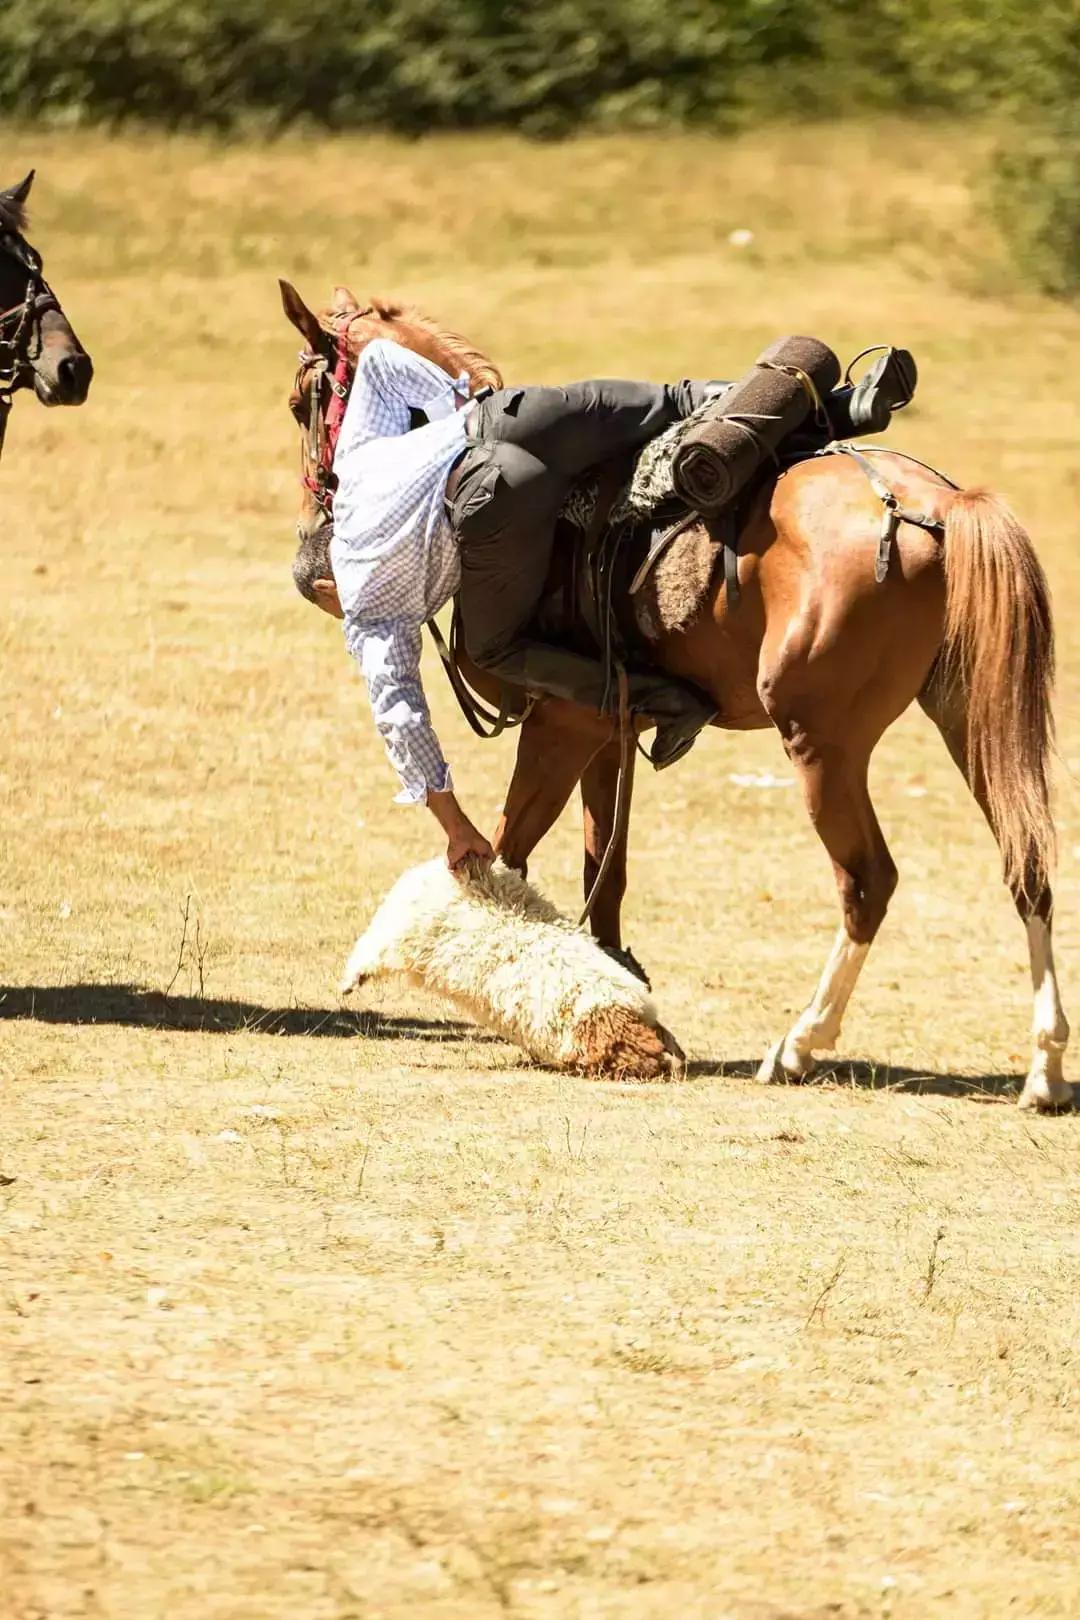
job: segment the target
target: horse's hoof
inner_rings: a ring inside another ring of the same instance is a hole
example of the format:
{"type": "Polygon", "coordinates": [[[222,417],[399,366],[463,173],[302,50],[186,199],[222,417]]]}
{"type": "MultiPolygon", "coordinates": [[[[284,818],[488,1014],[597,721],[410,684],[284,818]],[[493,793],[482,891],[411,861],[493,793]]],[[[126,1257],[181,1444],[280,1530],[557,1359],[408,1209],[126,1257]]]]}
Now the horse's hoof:
{"type": "Polygon", "coordinates": [[[812,1057],[806,1063],[785,1061],[784,1049],[786,1044],[786,1037],[780,1039],[767,1053],[757,1072],[756,1079],[763,1084],[798,1084],[808,1079],[813,1073],[815,1066],[812,1057]]]}
{"type": "Polygon", "coordinates": [[[657,1024],[656,1031],[663,1044],[664,1050],[662,1061],[670,1079],[681,1079],[685,1077],[687,1065],[686,1055],[674,1036],[662,1025],[657,1024]]]}
{"type": "Polygon", "coordinates": [[[1052,1080],[1043,1073],[1034,1073],[1028,1076],[1018,1102],[1019,1108],[1049,1114],[1070,1112],[1074,1106],[1074,1094],[1072,1085],[1064,1080],[1052,1080]]]}
{"type": "Polygon", "coordinates": [[[611,946],[601,946],[607,955],[623,967],[633,976],[639,980],[651,991],[652,987],[651,982],[646,972],[633,953],[629,948],[619,948],[611,946]]]}

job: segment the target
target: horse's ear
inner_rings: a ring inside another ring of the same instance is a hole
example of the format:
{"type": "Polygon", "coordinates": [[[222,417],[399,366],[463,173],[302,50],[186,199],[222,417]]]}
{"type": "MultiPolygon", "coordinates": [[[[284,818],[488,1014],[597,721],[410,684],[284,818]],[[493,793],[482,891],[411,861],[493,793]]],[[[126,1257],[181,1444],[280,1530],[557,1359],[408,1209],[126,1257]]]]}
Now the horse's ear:
{"type": "Polygon", "coordinates": [[[333,292],[332,307],[335,315],[343,316],[356,314],[359,310],[359,304],[352,292],[346,287],[340,285],[335,287],[333,292]]]}
{"type": "Polygon", "coordinates": [[[321,331],[317,317],[305,304],[293,286],[284,280],[279,280],[282,304],[286,316],[306,340],[310,349],[314,350],[318,348],[321,340],[321,331]]]}
{"type": "Polygon", "coordinates": [[[26,203],[34,181],[36,171],[32,168],[19,185],[11,188],[7,194],[14,203],[21,208],[26,203]]]}
{"type": "Polygon", "coordinates": [[[0,192],[0,203],[6,204],[8,212],[18,223],[23,220],[25,205],[35,177],[35,172],[32,168],[21,183],[0,192]]]}

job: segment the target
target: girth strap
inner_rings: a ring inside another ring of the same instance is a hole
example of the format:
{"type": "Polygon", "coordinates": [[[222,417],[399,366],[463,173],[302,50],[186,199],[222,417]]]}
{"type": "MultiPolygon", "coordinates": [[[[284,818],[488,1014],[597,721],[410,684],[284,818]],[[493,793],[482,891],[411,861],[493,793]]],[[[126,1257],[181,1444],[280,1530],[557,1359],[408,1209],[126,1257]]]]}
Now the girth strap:
{"type": "Polygon", "coordinates": [[[738,575],[738,546],[739,540],[738,523],[734,509],[729,508],[720,517],[727,610],[731,612],[738,604],[742,593],[738,575]]]}

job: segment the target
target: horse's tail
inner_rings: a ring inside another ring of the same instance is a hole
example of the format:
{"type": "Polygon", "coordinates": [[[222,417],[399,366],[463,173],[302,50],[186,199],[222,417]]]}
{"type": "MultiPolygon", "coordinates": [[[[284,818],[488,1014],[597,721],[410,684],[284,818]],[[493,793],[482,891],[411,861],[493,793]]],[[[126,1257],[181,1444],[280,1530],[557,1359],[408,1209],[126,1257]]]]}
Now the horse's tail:
{"type": "Polygon", "coordinates": [[[967,714],[969,781],[983,788],[989,817],[1002,852],[1006,882],[1035,899],[1045,884],[1054,858],[1055,836],[1050,803],[1050,782],[1053,736],[1054,631],[1047,582],[1029,537],[1006,503],[992,493],[977,489],[959,492],[949,508],[945,526],[946,617],[942,669],[946,686],[964,697],[967,714]]]}

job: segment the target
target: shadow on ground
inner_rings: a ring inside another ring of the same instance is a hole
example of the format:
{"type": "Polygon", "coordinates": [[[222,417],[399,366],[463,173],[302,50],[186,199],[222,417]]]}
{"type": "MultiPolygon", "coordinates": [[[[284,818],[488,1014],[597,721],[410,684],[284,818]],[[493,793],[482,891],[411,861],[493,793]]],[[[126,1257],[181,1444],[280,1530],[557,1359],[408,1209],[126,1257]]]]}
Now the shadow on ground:
{"type": "Polygon", "coordinates": [[[46,1023],[81,1025],[107,1024],[178,1031],[245,1032],[272,1035],[381,1039],[410,1038],[439,1041],[461,1040],[484,1041],[494,1038],[463,1021],[384,1016],[376,1012],[318,1008],[271,1008],[249,1002],[170,994],[123,984],[76,984],[61,986],[0,987],[0,1019],[23,1019],[46,1023]]]}
{"type": "MultiPolygon", "coordinates": [[[[24,1020],[63,1025],[114,1025],[170,1031],[220,1032],[313,1037],[495,1042],[496,1036],[462,1020],[383,1015],[376,1011],[339,1008],[274,1008],[251,1002],[172,994],[125,984],[76,984],[60,986],[0,986],[0,1020],[24,1020]]],[[[978,1102],[1014,1102],[1021,1088],[1022,1078],[1014,1073],[970,1076],[859,1062],[825,1065],[805,1084],[963,1098],[978,1102]]],[[[754,1079],[759,1065],[756,1059],[701,1059],[688,1062],[687,1079],[727,1078],[734,1080],[754,1079]]]]}
{"type": "MultiPolygon", "coordinates": [[[[835,1087],[853,1087],[864,1090],[967,1098],[977,1102],[1016,1101],[1022,1086],[1022,1077],[1016,1074],[995,1074],[976,1076],[944,1073],[904,1067],[860,1062],[843,1062],[821,1066],[803,1086],[828,1085],[835,1087]]],[[[687,1070],[688,1078],[726,1077],[733,1079],[754,1079],[761,1060],[690,1060],[687,1070]]],[[[803,1089],[796,1083],[791,1083],[791,1089],[803,1089]]]]}

